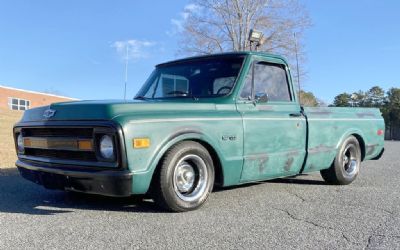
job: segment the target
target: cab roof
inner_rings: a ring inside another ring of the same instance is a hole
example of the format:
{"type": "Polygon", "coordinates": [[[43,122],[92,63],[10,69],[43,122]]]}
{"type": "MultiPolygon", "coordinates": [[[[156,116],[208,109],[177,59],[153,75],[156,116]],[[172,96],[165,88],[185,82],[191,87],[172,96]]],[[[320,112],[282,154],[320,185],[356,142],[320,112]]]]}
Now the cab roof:
{"type": "Polygon", "coordinates": [[[230,52],[211,54],[203,55],[188,57],[180,59],[169,61],[156,65],[156,67],[163,66],[171,64],[181,63],[187,61],[210,58],[221,57],[234,57],[255,55],[256,56],[260,56],[273,58],[280,59],[286,63],[287,62],[285,58],[281,56],[264,52],[252,51],[241,51],[239,52],[230,52]]]}

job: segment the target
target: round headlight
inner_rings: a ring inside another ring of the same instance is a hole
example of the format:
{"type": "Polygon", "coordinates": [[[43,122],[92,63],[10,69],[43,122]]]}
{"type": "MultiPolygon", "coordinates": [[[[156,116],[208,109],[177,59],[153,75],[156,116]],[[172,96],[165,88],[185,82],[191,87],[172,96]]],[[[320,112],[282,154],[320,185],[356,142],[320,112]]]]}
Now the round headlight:
{"type": "Polygon", "coordinates": [[[102,157],[108,160],[109,160],[113,159],[114,155],[114,147],[112,137],[108,135],[105,135],[101,137],[100,142],[100,152],[102,157]]]}
{"type": "Polygon", "coordinates": [[[23,152],[24,150],[24,142],[22,134],[19,134],[17,138],[17,146],[18,152],[23,152]]]}

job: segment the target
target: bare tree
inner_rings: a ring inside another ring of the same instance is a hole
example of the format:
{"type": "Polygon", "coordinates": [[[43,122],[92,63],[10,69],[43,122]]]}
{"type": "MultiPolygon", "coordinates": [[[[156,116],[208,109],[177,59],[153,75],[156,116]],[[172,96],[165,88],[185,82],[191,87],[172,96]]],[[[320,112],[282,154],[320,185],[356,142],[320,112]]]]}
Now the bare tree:
{"type": "Polygon", "coordinates": [[[305,61],[304,52],[304,47],[302,42],[305,29],[310,26],[310,19],[304,7],[300,4],[298,0],[194,0],[192,4],[192,8],[186,10],[186,16],[182,28],[179,53],[189,55],[207,54],[221,52],[250,50],[250,45],[248,38],[250,30],[254,29],[262,31],[264,34],[265,43],[259,48],[262,51],[281,54],[293,62],[295,57],[295,42],[293,34],[296,32],[299,56],[301,61],[305,61]]]}

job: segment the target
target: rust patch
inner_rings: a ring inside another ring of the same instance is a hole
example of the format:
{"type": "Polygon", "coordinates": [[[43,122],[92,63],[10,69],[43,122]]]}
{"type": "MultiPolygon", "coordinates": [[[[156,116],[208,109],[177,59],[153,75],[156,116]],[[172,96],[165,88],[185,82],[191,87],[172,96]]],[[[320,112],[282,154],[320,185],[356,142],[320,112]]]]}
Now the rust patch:
{"type": "Polygon", "coordinates": [[[256,109],[266,111],[271,111],[275,109],[271,106],[265,106],[261,105],[256,107],[258,108],[256,109]]]}
{"type": "Polygon", "coordinates": [[[289,151],[291,152],[287,153],[287,156],[290,156],[288,157],[293,156],[298,156],[299,155],[299,151],[289,151]]]}
{"type": "Polygon", "coordinates": [[[258,167],[259,173],[263,173],[266,167],[266,164],[268,160],[268,157],[264,158],[259,159],[258,163],[258,167]]]}
{"type": "Polygon", "coordinates": [[[268,155],[266,154],[256,154],[254,155],[250,155],[246,156],[246,160],[253,160],[264,159],[268,159],[268,155]]]}
{"type": "Polygon", "coordinates": [[[356,113],[356,116],[359,118],[371,117],[375,117],[375,114],[366,112],[359,112],[361,113],[356,113]]]}
{"type": "Polygon", "coordinates": [[[293,165],[294,161],[294,157],[299,155],[299,151],[291,151],[286,154],[288,158],[287,159],[284,166],[284,170],[286,171],[290,171],[293,165]]]}
{"type": "Polygon", "coordinates": [[[263,173],[265,170],[267,166],[267,163],[269,158],[267,154],[261,154],[259,155],[251,155],[246,157],[246,161],[252,161],[251,165],[255,168],[257,168],[259,173],[263,173]]]}
{"type": "Polygon", "coordinates": [[[334,148],[334,147],[321,144],[317,146],[312,148],[309,148],[308,152],[311,154],[313,154],[323,152],[328,152],[333,150],[334,148]]]}
{"type": "Polygon", "coordinates": [[[285,171],[290,171],[291,168],[293,164],[294,160],[294,159],[293,157],[289,157],[285,163],[284,168],[285,171]]]}
{"type": "Polygon", "coordinates": [[[322,115],[329,115],[333,113],[332,111],[313,111],[308,113],[311,113],[309,114],[322,115]]]}

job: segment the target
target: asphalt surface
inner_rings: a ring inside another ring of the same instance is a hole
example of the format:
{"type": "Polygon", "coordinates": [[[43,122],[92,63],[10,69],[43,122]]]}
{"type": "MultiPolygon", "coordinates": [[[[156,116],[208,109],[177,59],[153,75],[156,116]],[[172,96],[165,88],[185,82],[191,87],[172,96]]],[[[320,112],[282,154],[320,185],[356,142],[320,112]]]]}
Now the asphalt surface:
{"type": "Polygon", "coordinates": [[[400,142],[386,142],[386,152],[381,160],[364,162],[358,179],[350,185],[346,186],[325,185],[318,173],[219,190],[211,194],[207,204],[199,210],[186,213],[167,213],[157,208],[152,201],[129,198],[119,199],[46,190],[21,178],[15,170],[0,171],[0,249],[109,249],[133,248],[140,249],[212,248],[217,249],[306,249],[400,249],[400,142]]]}

